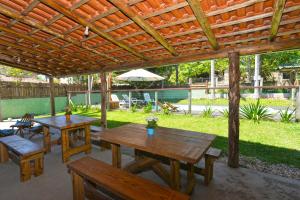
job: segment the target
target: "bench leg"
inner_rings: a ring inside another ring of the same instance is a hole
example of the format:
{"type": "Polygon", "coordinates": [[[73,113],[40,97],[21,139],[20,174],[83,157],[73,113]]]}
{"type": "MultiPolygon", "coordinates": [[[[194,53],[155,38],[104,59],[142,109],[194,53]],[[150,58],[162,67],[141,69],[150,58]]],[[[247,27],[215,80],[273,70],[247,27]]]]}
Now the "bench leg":
{"type": "Polygon", "coordinates": [[[5,145],[1,143],[0,144],[0,163],[1,163],[5,162],[9,160],[9,156],[8,151],[5,145]]]}
{"type": "Polygon", "coordinates": [[[30,160],[20,160],[20,176],[21,182],[23,182],[29,180],[31,177],[31,171],[30,160]]]}
{"type": "Polygon", "coordinates": [[[44,163],[44,159],[42,154],[41,156],[35,159],[34,162],[34,176],[38,176],[42,174],[43,174],[44,163]]]}
{"type": "Polygon", "coordinates": [[[73,192],[73,200],[83,200],[85,199],[84,190],[84,183],[83,178],[76,174],[77,173],[71,172],[72,176],[73,192]]]}
{"type": "Polygon", "coordinates": [[[206,156],[205,159],[205,170],[204,181],[205,185],[208,185],[211,180],[212,180],[213,174],[213,169],[214,159],[208,156],[206,156]]]}

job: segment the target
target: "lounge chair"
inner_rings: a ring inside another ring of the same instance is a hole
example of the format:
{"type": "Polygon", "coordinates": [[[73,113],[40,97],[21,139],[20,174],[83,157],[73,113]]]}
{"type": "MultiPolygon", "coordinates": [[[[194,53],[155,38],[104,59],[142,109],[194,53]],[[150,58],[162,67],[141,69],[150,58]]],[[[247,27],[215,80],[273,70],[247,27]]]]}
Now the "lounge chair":
{"type": "Polygon", "coordinates": [[[128,107],[129,105],[129,101],[123,100],[119,100],[118,96],[115,94],[111,94],[111,100],[114,102],[119,102],[119,107],[128,107]]]}
{"type": "MultiPolygon", "coordinates": [[[[142,100],[138,100],[137,98],[131,98],[131,103],[133,104],[137,104],[143,102],[142,100]]],[[[129,104],[129,98],[127,94],[122,94],[122,96],[126,102],[127,101],[129,104]]]]}
{"type": "Polygon", "coordinates": [[[150,103],[154,103],[156,101],[152,99],[151,98],[149,93],[145,93],[143,94],[144,96],[145,101],[148,105],[149,101],[150,103]]]}
{"type": "Polygon", "coordinates": [[[22,120],[18,120],[15,124],[10,126],[14,131],[14,128],[17,128],[18,129],[15,134],[20,134],[20,136],[24,137],[24,133],[23,130],[27,128],[31,128],[33,125],[33,121],[32,121],[34,117],[34,115],[32,114],[27,113],[20,119],[22,120]]]}

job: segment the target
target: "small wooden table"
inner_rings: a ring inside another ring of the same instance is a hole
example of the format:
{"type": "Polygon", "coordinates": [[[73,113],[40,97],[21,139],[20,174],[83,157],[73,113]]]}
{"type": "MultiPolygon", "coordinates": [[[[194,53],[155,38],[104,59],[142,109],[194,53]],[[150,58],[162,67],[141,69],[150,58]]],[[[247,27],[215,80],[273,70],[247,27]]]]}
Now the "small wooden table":
{"type": "Polygon", "coordinates": [[[90,136],[90,126],[92,122],[98,120],[94,118],[93,118],[75,115],[71,115],[71,117],[70,121],[66,121],[66,120],[65,116],[58,116],[43,118],[34,119],[33,122],[34,121],[43,125],[44,143],[44,147],[47,153],[51,151],[51,135],[49,131],[50,127],[58,129],[61,131],[62,158],[63,162],[67,162],[70,156],[74,154],[76,154],[82,152],[90,153],[91,149],[90,136]],[[82,145],[75,147],[70,147],[69,131],[73,131],[78,130],[80,129],[84,129],[84,137],[85,143],[82,145]]]}
{"type": "Polygon", "coordinates": [[[133,173],[137,173],[150,168],[174,189],[179,191],[181,190],[180,167],[181,162],[187,163],[187,172],[188,184],[184,192],[191,193],[195,184],[194,165],[197,164],[204,155],[211,145],[216,136],[197,132],[167,128],[157,128],[155,134],[151,136],[147,135],[145,125],[135,124],[130,124],[119,127],[105,130],[101,133],[101,140],[108,142],[112,144],[112,165],[121,169],[121,158],[120,145],[123,145],[134,148],[140,152],[144,152],[154,156],[143,156],[141,157],[137,156],[135,160],[127,165],[124,169],[133,173]],[[158,159],[155,159],[155,156],[160,156],[169,159],[170,163],[170,173],[162,166],[158,159]]]}

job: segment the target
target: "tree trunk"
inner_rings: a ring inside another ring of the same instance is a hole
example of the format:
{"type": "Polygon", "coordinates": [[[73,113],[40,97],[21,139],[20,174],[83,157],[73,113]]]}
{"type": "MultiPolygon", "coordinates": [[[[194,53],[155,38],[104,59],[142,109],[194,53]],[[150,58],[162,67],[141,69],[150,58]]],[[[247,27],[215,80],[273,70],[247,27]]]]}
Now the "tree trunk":
{"type": "Polygon", "coordinates": [[[53,77],[49,77],[50,93],[50,106],[51,116],[55,116],[55,103],[54,88],[53,77]]]}
{"type": "Polygon", "coordinates": [[[228,129],[229,127],[228,134],[229,132],[228,143],[229,147],[228,152],[229,153],[228,158],[228,166],[235,168],[239,167],[239,113],[240,91],[239,85],[240,79],[239,56],[239,52],[231,52],[228,54],[229,60],[229,124],[228,129]]]}
{"type": "Polygon", "coordinates": [[[103,129],[107,128],[106,111],[106,106],[107,94],[107,90],[106,73],[104,72],[100,74],[101,84],[101,125],[103,129]]]}
{"type": "Polygon", "coordinates": [[[179,84],[179,70],[178,65],[175,66],[176,74],[176,86],[180,85],[179,84]]]}

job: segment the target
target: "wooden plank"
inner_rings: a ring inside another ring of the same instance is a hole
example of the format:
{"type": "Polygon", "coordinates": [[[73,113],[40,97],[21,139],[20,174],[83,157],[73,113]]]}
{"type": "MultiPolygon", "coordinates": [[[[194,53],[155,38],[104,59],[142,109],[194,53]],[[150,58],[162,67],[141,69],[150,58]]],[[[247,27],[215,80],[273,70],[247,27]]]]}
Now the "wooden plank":
{"type": "Polygon", "coordinates": [[[107,118],[106,120],[107,110],[106,112],[107,105],[106,100],[107,102],[107,86],[106,73],[104,72],[102,73],[100,73],[101,85],[101,125],[102,129],[106,129],[107,127],[107,118]]]}
{"type": "Polygon", "coordinates": [[[109,0],[110,4],[111,3],[118,8],[118,9],[132,20],[138,25],[146,32],[151,35],[154,39],[167,49],[172,55],[177,56],[178,54],[174,48],[161,36],[159,32],[158,32],[140,16],[132,9],[127,4],[127,3],[122,0],[109,0]]]}
{"type": "Polygon", "coordinates": [[[175,191],[168,188],[164,186],[159,185],[153,182],[119,169],[115,168],[110,165],[98,160],[89,157],[85,157],[68,164],[68,168],[74,173],[95,184],[98,186],[122,199],[136,199],[151,200],[157,199],[164,200],[180,200],[178,199],[185,200],[190,199],[190,197],[184,194],[175,191]]]}
{"type": "Polygon", "coordinates": [[[55,103],[54,88],[53,77],[49,77],[50,95],[50,110],[51,116],[55,116],[56,115],[55,108],[55,103]]]}
{"type": "Polygon", "coordinates": [[[274,13],[272,17],[271,27],[270,34],[271,34],[270,39],[271,41],[274,40],[277,34],[280,23],[282,16],[286,1],[287,0],[276,0],[274,8],[274,13]]]}
{"type": "Polygon", "coordinates": [[[239,167],[239,112],[240,92],[239,84],[240,82],[240,69],[239,65],[240,61],[239,57],[240,57],[238,52],[231,52],[228,54],[229,60],[229,113],[228,138],[228,166],[235,168],[239,167]]]}
{"type": "Polygon", "coordinates": [[[219,47],[218,43],[212,30],[205,14],[204,11],[203,11],[199,1],[197,0],[187,0],[190,6],[193,11],[198,22],[203,30],[203,31],[207,37],[210,43],[214,50],[217,50],[219,47]]]}
{"type": "Polygon", "coordinates": [[[93,24],[92,24],[81,17],[75,14],[69,10],[61,6],[55,2],[51,0],[41,0],[43,3],[56,10],[67,17],[84,26],[88,26],[90,29],[101,37],[102,37],[116,45],[130,52],[136,56],[145,60],[147,60],[147,58],[143,55],[137,52],[133,49],[129,47],[123,43],[117,40],[107,33],[106,33],[93,24]]]}

